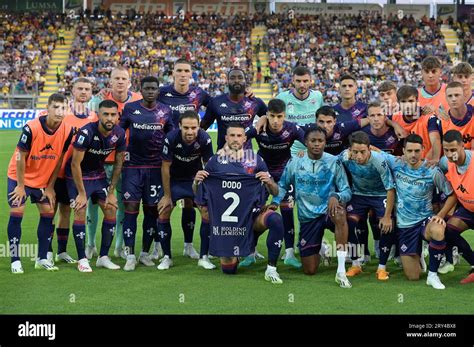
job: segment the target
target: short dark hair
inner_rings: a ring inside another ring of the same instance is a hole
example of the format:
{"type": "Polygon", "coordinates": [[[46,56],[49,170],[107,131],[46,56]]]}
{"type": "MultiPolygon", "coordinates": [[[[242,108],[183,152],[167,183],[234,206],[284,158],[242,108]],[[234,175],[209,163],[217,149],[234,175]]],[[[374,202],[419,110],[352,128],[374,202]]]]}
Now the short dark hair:
{"type": "Polygon", "coordinates": [[[451,69],[451,74],[455,75],[456,74],[462,74],[469,75],[473,74],[473,68],[470,63],[465,62],[461,62],[451,69]]]}
{"type": "Polygon", "coordinates": [[[307,74],[311,76],[311,72],[310,72],[309,68],[308,68],[304,66],[296,66],[298,67],[294,68],[292,75],[295,76],[302,76],[307,75],[307,74]]]}
{"type": "Polygon", "coordinates": [[[244,130],[245,132],[245,126],[243,124],[235,122],[230,123],[227,127],[226,133],[229,128],[240,128],[244,130]]]}
{"type": "Polygon", "coordinates": [[[402,100],[404,100],[412,96],[415,96],[418,101],[418,91],[416,87],[409,85],[404,85],[398,89],[397,94],[397,98],[399,102],[402,100]]]}
{"type": "Polygon", "coordinates": [[[310,134],[315,132],[319,132],[323,134],[326,139],[327,137],[327,133],[325,129],[319,126],[313,125],[312,125],[308,127],[305,132],[304,139],[306,141],[310,134]]]}
{"type": "Polygon", "coordinates": [[[460,82],[454,81],[451,82],[447,84],[449,85],[446,86],[446,91],[447,89],[456,88],[463,88],[463,86],[460,82]]]}
{"type": "Polygon", "coordinates": [[[367,108],[367,112],[370,108],[374,107],[378,107],[383,108],[381,103],[378,101],[372,101],[368,104],[367,108]]]}
{"type": "Polygon", "coordinates": [[[357,82],[356,78],[352,75],[350,74],[345,74],[341,76],[339,80],[341,83],[344,80],[354,80],[352,81],[357,82]]]}
{"type": "Polygon", "coordinates": [[[434,56],[427,56],[422,62],[421,64],[422,70],[427,70],[439,68],[440,70],[442,67],[441,61],[436,57],[434,56]]]}
{"type": "Polygon", "coordinates": [[[286,105],[284,101],[280,99],[278,99],[274,98],[276,99],[271,99],[268,104],[268,111],[274,113],[281,113],[286,111],[286,105]]]}
{"type": "Polygon", "coordinates": [[[156,77],[152,76],[146,76],[140,80],[140,87],[143,87],[144,83],[156,83],[159,87],[159,81],[156,77]]]}
{"type": "Polygon", "coordinates": [[[92,85],[93,85],[93,81],[88,78],[84,77],[78,77],[80,78],[76,78],[73,82],[73,85],[76,85],[78,83],[88,83],[92,85]]]}
{"type": "Polygon", "coordinates": [[[115,101],[111,100],[104,100],[100,102],[98,107],[99,109],[104,108],[119,108],[118,104],[115,101]]]}
{"type": "Polygon", "coordinates": [[[179,58],[181,59],[178,59],[174,62],[173,67],[173,69],[176,65],[181,64],[186,64],[190,66],[192,69],[192,63],[189,61],[183,58],[179,58]]]}
{"type": "Polygon", "coordinates": [[[352,133],[350,137],[349,138],[349,143],[351,147],[354,144],[361,144],[365,145],[370,146],[370,139],[367,133],[366,133],[362,131],[357,131],[353,133],[352,133]]]}
{"type": "Polygon", "coordinates": [[[333,117],[335,120],[337,117],[337,115],[333,107],[329,106],[322,106],[316,111],[315,118],[316,116],[316,120],[320,114],[333,117]]]}
{"type": "Polygon", "coordinates": [[[379,86],[377,90],[378,90],[379,94],[381,92],[386,92],[390,90],[395,90],[395,92],[397,88],[395,83],[392,81],[383,81],[379,86]]]}
{"type": "Polygon", "coordinates": [[[405,139],[404,143],[404,147],[406,147],[407,143],[415,143],[419,144],[423,146],[423,139],[420,135],[416,134],[409,134],[405,139]]]}
{"type": "Polygon", "coordinates": [[[199,112],[197,112],[193,110],[187,110],[182,114],[180,115],[179,122],[181,124],[183,119],[194,119],[198,121],[198,125],[200,121],[200,117],[198,113],[199,112]]]}
{"type": "Polygon", "coordinates": [[[230,73],[234,71],[241,71],[243,73],[245,80],[246,78],[246,73],[243,69],[239,68],[231,68],[228,73],[227,76],[228,78],[230,74],[230,73]]]}
{"type": "Polygon", "coordinates": [[[67,98],[62,94],[58,93],[54,93],[50,95],[48,99],[48,105],[50,105],[54,102],[66,102],[67,100],[67,98]]]}
{"type": "Polygon", "coordinates": [[[463,143],[463,139],[462,135],[459,131],[455,130],[450,130],[446,132],[443,137],[443,142],[451,142],[456,141],[458,144],[463,143]]]}

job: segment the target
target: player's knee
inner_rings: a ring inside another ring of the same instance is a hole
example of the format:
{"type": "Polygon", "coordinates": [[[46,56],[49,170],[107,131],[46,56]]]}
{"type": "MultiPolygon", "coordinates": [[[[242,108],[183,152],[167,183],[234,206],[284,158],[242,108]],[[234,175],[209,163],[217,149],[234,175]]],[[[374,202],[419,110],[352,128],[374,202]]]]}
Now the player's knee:
{"type": "Polygon", "coordinates": [[[407,273],[405,274],[408,280],[411,281],[418,281],[420,277],[419,273],[407,273]]]}
{"type": "Polygon", "coordinates": [[[156,205],[143,205],[143,209],[144,215],[152,216],[156,218],[157,220],[158,216],[158,212],[157,207],[156,205]]]}
{"type": "MultiPolygon", "coordinates": [[[[124,207],[126,212],[135,212],[139,211],[139,203],[133,202],[124,202],[124,207]]],[[[145,212],[145,208],[144,206],[144,210],[145,212]]]]}
{"type": "Polygon", "coordinates": [[[238,262],[237,258],[226,258],[224,257],[220,259],[221,263],[221,268],[223,273],[225,274],[232,275],[237,273],[238,263],[238,262]]]}
{"type": "Polygon", "coordinates": [[[445,235],[445,227],[439,224],[433,223],[432,223],[429,230],[429,237],[432,239],[439,241],[444,239],[445,235]]]}
{"type": "Polygon", "coordinates": [[[109,219],[117,217],[116,216],[117,210],[118,209],[113,206],[109,205],[105,207],[103,211],[105,218],[109,219]]]}
{"type": "Polygon", "coordinates": [[[266,228],[271,228],[269,227],[281,225],[283,223],[281,215],[277,213],[272,211],[268,211],[264,217],[265,225],[266,228]]]}
{"type": "Polygon", "coordinates": [[[81,221],[85,221],[86,217],[86,209],[81,209],[77,211],[75,211],[74,216],[74,220],[81,221]]]}
{"type": "Polygon", "coordinates": [[[171,217],[171,213],[172,211],[170,207],[168,207],[166,208],[159,213],[159,218],[162,219],[170,219],[171,217]]]}
{"type": "Polygon", "coordinates": [[[209,215],[207,207],[203,206],[199,207],[199,208],[201,215],[201,217],[206,220],[209,220],[209,215]]]}

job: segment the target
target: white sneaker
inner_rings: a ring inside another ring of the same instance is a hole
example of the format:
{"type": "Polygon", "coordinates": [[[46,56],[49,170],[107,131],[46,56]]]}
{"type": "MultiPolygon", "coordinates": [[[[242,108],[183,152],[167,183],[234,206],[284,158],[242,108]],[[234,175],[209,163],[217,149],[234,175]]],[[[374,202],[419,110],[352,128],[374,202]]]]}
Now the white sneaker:
{"type": "Polygon", "coordinates": [[[86,245],[85,252],[86,257],[90,260],[91,259],[95,256],[98,256],[98,254],[96,246],[92,246],[86,245]]]}
{"type": "Polygon", "coordinates": [[[446,274],[450,272],[454,271],[454,265],[448,262],[446,262],[438,268],[438,273],[442,274],[446,274]]]}
{"type": "Polygon", "coordinates": [[[255,249],[255,254],[254,254],[256,259],[265,259],[265,256],[260,253],[256,250],[255,249]]]}
{"type": "Polygon", "coordinates": [[[271,266],[267,266],[267,268],[265,272],[265,277],[264,275],[265,280],[270,282],[273,284],[282,284],[283,282],[280,277],[280,276],[276,270],[276,267],[271,266]]]}
{"type": "Polygon", "coordinates": [[[217,267],[209,261],[208,256],[203,256],[202,258],[198,260],[198,266],[204,267],[202,268],[209,270],[214,269],[217,267]]]}
{"type": "Polygon", "coordinates": [[[170,257],[166,255],[160,260],[160,264],[157,267],[158,270],[168,270],[172,265],[173,267],[173,262],[171,258],[168,258],[170,257]]]}
{"type": "Polygon", "coordinates": [[[23,274],[24,272],[22,265],[20,260],[18,260],[11,263],[11,272],[14,274],[23,274]]]}
{"type": "Polygon", "coordinates": [[[35,263],[35,269],[43,269],[49,271],[57,271],[59,270],[58,267],[57,267],[53,265],[46,259],[40,259],[42,260],[37,260],[35,263]]]}
{"type": "Polygon", "coordinates": [[[123,248],[119,248],[121,249],[115,249],[114,252],[114,256],[118,258],[121,258],[126,260],[127,258],[127,256],[123,248]]]}
{"type": "Polygon", "coordinates": [[[420,258],[420,264],[422,272],[425,273],[427,272],[427,265],[424,257],[422,255],[420,258]]]}
{"type": "Polygon", "coordinates": [[[426,284],[433,287],[435,289],[445,289],[445,287],[441,282],[438,275],[436,274],[429,274],[427,278],[426,284]]]}
{"type": "Polygon", "coordinates": [[[93,271],[91,267],[88,259],[86,258],[82,259],[80,259],[77,263],[79,264],[77,265],[79,272],[81,272],[88,273],[93,271]]]}
{"type": "Polygon", "coordinates": [[[128,254],[126,263],[123,269],[125,271],[134,271],[137,264],[137,261],[135,255],[129,255],[128,254]]]}
{"type": "Polygon", "coordinates": [[[340,273],[336,273],[335,279],[336,283],[338,283],[341,288],[351,288],[352,286],[345,273],[346,272],[342,272],[340,273]]]}
{"type": "Polygon", "coordinates": [[[186,244],[183,251],[183,256],[187,256],[193,259],[199,259],[200,257],[199,255],[194,248],[192,244],[186,244]]]}
{"type": "Polygon", "coordinates": [[[103,267],[112,270],[116,270],[120,269],[120,266],[117,265],[112,262],[108,256],[102,256],[97,259],[96,266],[99,267],[103,267]]]}
{"type": "Polygon", "coordinates": [[[56,255],[55,260],[56,262],[63,261],[67,263],[72,264],[77,263],[77,261],[71,257],[71,256],[67,254],[69,253],[64,252],[57,254],[56,255]]]}
{"type": "Polygon", "coordinates": [[[50,265],[54,266],[54,259],[53,252],[49,252],[48,250],[47,255],[47,260],[50,264],[50,265]]]}
{"type": "Polygon", "coordinates": [[[155,242],[154,247],[154,249],[150,257],[151,257],[152,260],[157,260],[163,257],[164,255],[160,242],[155,242]]]}
{"type": "Polygon", "coordinates": [[[143,252],[142,251],[139,257],[139,262],[146,266],[151,267],[151,266],[155,266],[155,263],[151,260],[151,256],[147,253],[143,252]]]}

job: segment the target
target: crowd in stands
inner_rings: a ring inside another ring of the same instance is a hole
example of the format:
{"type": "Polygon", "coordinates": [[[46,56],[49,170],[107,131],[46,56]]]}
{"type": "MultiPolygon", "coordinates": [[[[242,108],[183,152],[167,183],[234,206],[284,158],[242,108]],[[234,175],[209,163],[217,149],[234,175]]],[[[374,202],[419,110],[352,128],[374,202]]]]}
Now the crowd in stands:
{"type": "Polygon", "coordinates": [[[320,88],[327,102],[337,102],[337,82],[340,75],[350,72],[357,77],[360,95],[369,100],[375,97],[378,80],[390,79],[399,85],[404,83],[417,84],[421,79],[420,62],[428,55],[438,56],[445,65],[449,60],[449,55],[439,26],[436,22],[425,17],[421,21],[406,17],[401,20],[394,16],[383,17],[379,16],[364,16],[346,15],[338,17],[326,15],[318,16],[300,16],[290,20],[287,15],[273,15],[267,19],[268,37],[270,56],[269,64],[272,74],[272,83],[277,85],[275,91],[287,89],[291,80],[291,70],[298,65],[307,65],[314,73],[315,82],[320,88]]]}
{"type": "Polygon", "coordinates": [[[97,90],[107,86],[108,77],[112,68],[118,65],[129,66],[132,78],[132,89],[137,90],[140,78],[150,74],[159,76],[161,83],[166,84],[171,77],[173,62],[179,58],[185,58],[194,64],[193,83],[215,95],[225,92],[226,74],[230,67],[239,67],[247,71],[252,71],[252,54],[250,36],[253,25],[251,18],[236,16],[226,18],[216,15],[187,15],[182,19],[153,14],[154,15],[139,15],[131,21],[128,17],[104,15],[99,18],[82,18],[76,29],[77,33],[65,72],[65,79],[68,86],[77,76],[94,77],[97,90]]]}
{"type": "MultiPolygon", "coordinates": [[[[292,69],[298,65],[307,65],[313,73],[315,84],[323,93],[326,103],[338,102],[338,78],[343,74],[349,72],[357,77],[361,99],[367,101],[375,98],[379,81],[389,79],[400,85],[405,83],[414,84],[421,82],[420,62],[428,55],[436,55],[446,67],[445,75],[447,79],[450,58],[440,29],[442,22],[424,17],[420,20],[406,17],[401,20],[394,16],[316,16],[302,15],[290,20],[286,14],[223,17],[219,15],[204,15],[188,14],[181,18],[171,18],[161,14],[140,14],[132,13],[113,15],[108,12],[78,16],[75,39],[59,90],[68,94],[76,77],[91,77],[95,82],[95,92],[107,86],[111,68],[121,65],[128,66],[132,77],[132,89],[137,91],[140,78],[150,74],[158,76],[162,84],[170,83],[173,61],[184,57],[193,63],[193,82],[215,96],[225,92],[227,71],[231,67],[239,67],[248,72],[249,81],[253,80],[252,56],[256,53],[251,47],[251,29],[256,24],[266,24],[268,34],[259,39],[258,50],[269,51],[270,58],[268,66],[261,66],[261,79],[270,80],[275,94],[290,87],[292,69]]],[[[0,14],[0,92],[2,97],[10,90],[18,94],[35,92],[35,88],[44,86],[46,70],[58,37],[58,29],[65,24],[65,16],[49,14],[0,14]]],[[[454,22],[461,39],[464,61],[474,60],[474,38],[469,27],[454,22]]]]}
{"type": "Polygon", "coordinates": [[[459,42],[458,47],[456,47],[455,51],[457,50],[460,52],[457,55],[458,58],[468,62],[472,65],[474,62],[474,27],[465,21],[466,22],[457,22],[451,21],[450,25],[451,25],[452,29],[456,31],[458,38],[459,42]]]}
{"type": "Polygon", "coordinates": [[[48,13],[41,14],[35,13],[10,13],[0,12],[0,91],[3,98],[10,93],[19,94],[30,94],[35,93],[37,88],[40,89],[44,86],[45,80],[44,76],[48,67],[52,52],[55,47],[58,36],[58,31],[61,27],[65,16],[48,13]]]}

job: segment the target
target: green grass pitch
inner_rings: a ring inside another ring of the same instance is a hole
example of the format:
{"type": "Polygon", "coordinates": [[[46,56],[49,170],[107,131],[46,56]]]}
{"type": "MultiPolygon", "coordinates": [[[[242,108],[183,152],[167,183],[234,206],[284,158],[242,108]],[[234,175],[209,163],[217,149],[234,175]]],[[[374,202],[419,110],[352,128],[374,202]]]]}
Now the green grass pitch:
{"type": "MultiPolygon", "coordinates": [[[[95,259],[92,263],[94,273],[79,273],[75,265],[59,264],[60,272],[50,273],[34,269],[34,262],[27,258],[22,258],[25,275],[11,275],[10,270],[10,259],[5,253],[7,248],[7,227],[9,211],[6,200],[7,166],[19,137],[19,131],[1,131],[0,136],[0,165],[2,176],[0,183],[0,225],[2,232],[0,238],[0,314],[127,314],[289,314],[472,314],[472,295],[473,285],[460,285],[459,281],[467,274],[468,267],[465,261],[452,273],[440,276],[447,288],[443,291],[435,290],[425,284],[425,274],[419,282],[410,282],[405,279],[402,270],[390,262],[387,269],[392,273],[389,282],[380,282],[375,279],[376,259],[364,268],[364,273],[351,280],[353,289],[341,289],[334,281],[336,262],[328,267],[322,266],[315,276],[306,276],[301,272],[280,263],[278,269],[284,285],[272,285],[264,280],[265,260],[258,261],[253,267],[239,270],[237,276],[226,276],[219,270],[205,270],[197,266],[197,261],[182,257],[183,235],[180,225],[181,211],[177,207],[172,215],[174,267],[167,271],[138,266],[135,272],[114,271],[95,268],[95,259]]],[[[36,229],[38,221],[37,208],[28,202],[22,225],[22,243],[37,244],[36,229]]],[[[199,249],[199,227],[200,221],[198,216],[194,236],[195,249],[199,249]]],[[[68,251],[73,257],[77,257],[73,237],[69,238],[68,251]]],[[[260,238],[258,250],[266,254],[265,235],[260,238]]],[[[137,239],[137,249],[141,247],[141,217],[137,239]]],[[[467,231],[466,235],[472,244],[474,240],[473,231],[467,231]]],[[[326,238],[332,242],[332,233],[326,232],[326,238]]],[[[122,267],[125,261],[114,259],[122,267]]],[[[54,249],[57,250],[57,239],[55,234],[54,249]]]]}

